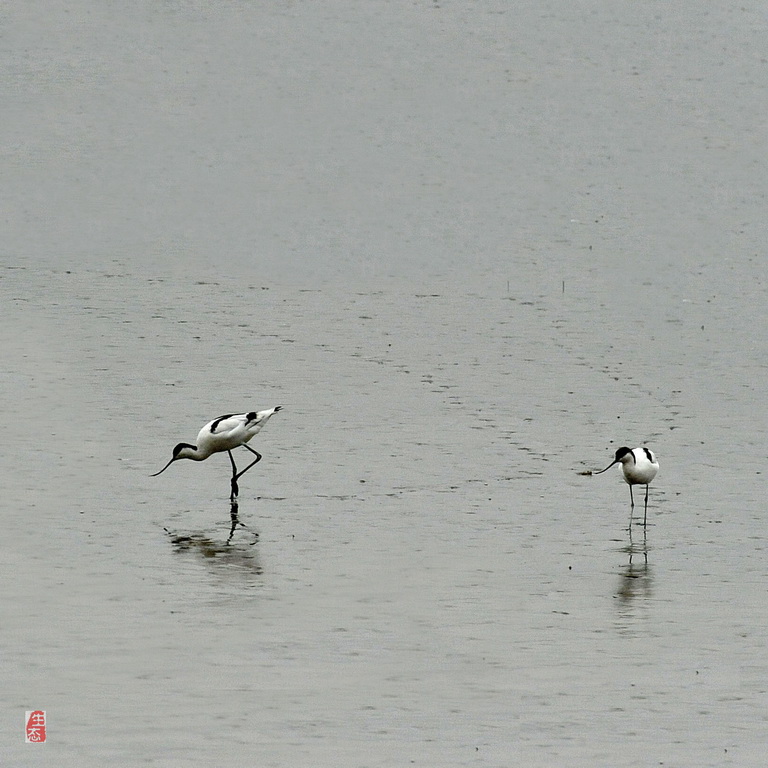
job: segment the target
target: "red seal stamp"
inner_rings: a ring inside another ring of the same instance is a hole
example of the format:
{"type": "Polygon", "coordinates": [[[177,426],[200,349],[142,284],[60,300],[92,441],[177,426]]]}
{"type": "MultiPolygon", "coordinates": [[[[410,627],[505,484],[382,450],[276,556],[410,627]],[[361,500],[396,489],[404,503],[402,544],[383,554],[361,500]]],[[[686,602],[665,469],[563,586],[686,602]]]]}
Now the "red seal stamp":
{"type": "Polygon", "coordinates": [[[41,743],[46,741],[46,715],[45,711],[37,710],[35,711],[27,711],[25,719],[25,741],[28,743],[41,743]]]}

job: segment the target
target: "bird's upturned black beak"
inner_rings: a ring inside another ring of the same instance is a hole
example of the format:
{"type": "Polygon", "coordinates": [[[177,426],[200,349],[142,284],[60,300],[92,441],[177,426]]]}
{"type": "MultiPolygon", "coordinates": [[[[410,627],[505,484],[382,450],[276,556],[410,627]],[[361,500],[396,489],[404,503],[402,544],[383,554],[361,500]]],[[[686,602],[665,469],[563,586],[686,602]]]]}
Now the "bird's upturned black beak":
{"type": "Polygon", "coordinates": [[[173,457],[160,471],[151,475],[150,476],[150,477],[154,477],[160,474],[166,470],[173,462],[177,460],[177,458],[173,457]]]}
{"type": "Polygon", "coordinates": [[[615,460],[604,469],[593,473],[595,475],[600,474],[606,471],[616,464],[619,463],[617,460],[615,460]]]}

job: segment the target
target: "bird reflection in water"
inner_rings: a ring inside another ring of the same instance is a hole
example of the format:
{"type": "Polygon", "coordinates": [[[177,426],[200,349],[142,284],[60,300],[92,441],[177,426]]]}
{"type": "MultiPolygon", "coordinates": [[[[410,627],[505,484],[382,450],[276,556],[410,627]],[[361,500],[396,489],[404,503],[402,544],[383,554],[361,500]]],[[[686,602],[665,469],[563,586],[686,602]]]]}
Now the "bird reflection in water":
{"type": "MultiPolygon", "coordinates": [[[[239,506],[237,500],[231,502],[230,509],[230,527],[229,534],[224,546],[228,546],[231,542],[239,526],[253,536],[253,540],[249,543],[252,547],[259,539],[259,533],[248,526],[239,519],[239,506]]],[[[183,535],[175,535],[167,528],[163,528],[172,538],[174,544],[186,544],[191,537],[183,535]]]]}
{"type": "Polygon", "coordinates": [[[259,540],[259,534],[244,523],[239,520],[238,513],[238,502],[234,499],[231,503],[230,515],[231,521],[231,525],[228,539],[225,544],[229,545],[238,526],[241,527],[250,533],[254,537],[250,544],[253,545],[259,540]]]}
{"type": "Polygon", "coordinates": [[[175,550],[179,553],[192,553],[209,562],[213,560],[222,564],[235,565],[245,568],[257,574],[262,574],[262,568],[257,559],[256,551],[250,548],[259,540],[259,534],[244,523],[238,519],[238,502],[232,502],[230,509],[230,526],[228,538],[224,541],[217,541],[202,533],[177,534],[167,528],[163,528],[170,537],[175,550]],[[253,537],[246,547],[232,546],[232,541],[237,529],[241,528],[253,537]]]}
{"type": "Polygon", "coordinates": [[[628,564],[622,569],[619,589],[617,595],[623,603],[628,603],[637,597],[648,598],[652,593],[652,579],[650,567],[648,561],[647,531],[643,526],[642,540],[633,540],[632,531],[630,526],[628,545],[622,549],[629,555],[628,564]]]}

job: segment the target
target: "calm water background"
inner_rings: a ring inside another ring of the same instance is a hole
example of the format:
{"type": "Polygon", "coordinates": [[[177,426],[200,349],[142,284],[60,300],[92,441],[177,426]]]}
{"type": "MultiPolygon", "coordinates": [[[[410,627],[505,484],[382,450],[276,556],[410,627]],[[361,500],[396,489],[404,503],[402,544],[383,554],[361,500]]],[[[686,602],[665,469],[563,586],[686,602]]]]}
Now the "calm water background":
{"type": "Polygon", "coordinates": [[[706,8],[694,2],[620,7],[595,0],[576,3],[220,3],[29,3],[4,5],[3,87],[2,390],[4,555],[0,565],[0,738],[4,765],[508,766],[759,766],[768,734],[765,522],[766,350],[766,15],[756,7],[706,8]],[[261,532],[258,544],[243,531],[229,547],[228,461],[184,462],[153,479],[174,446],[220,412],[284,405],[254,443],[265,459],[241,480],[241,519],[261,532]],[[655,449],[663,466],[651,490],[648,529],[627,531],[628,493],[618,470],[595,479],[578,473],[606,466],[616,446],[645,444],[655,449]],[[23,744],[24,710],[48,711],[49,743],[23,744]]]}

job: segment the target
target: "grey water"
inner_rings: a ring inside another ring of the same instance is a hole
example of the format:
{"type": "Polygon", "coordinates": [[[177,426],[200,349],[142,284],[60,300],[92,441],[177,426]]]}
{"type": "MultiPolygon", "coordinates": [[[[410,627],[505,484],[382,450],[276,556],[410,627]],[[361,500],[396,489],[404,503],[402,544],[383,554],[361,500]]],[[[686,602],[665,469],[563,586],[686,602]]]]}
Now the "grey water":
{"type": "Polygon", "coordinates": [[[768,718],[765,492],[767,315],[765,240],[765,14],[751,7],[530,3],[96,3],[82,1],[4,6],[2,203],[0,424],[4,555],[0,560],[0,741],[5,766],[297,766],[755,766],[762,765],[768,718]],[[231,531],[227,457],[173,464],[161,477],[148,477],[215,415],[283,405],[252,443],[265,458],[240,479],[239,519],[260,536],[231,531]],[[647,527],[629,524],[629,493],[618,469],[592,478],[624,444],[652,446],[662,466],[650,489],[647,527]],[[24,711],[47,711],[47,743],[24,744],[24,711]]]}

